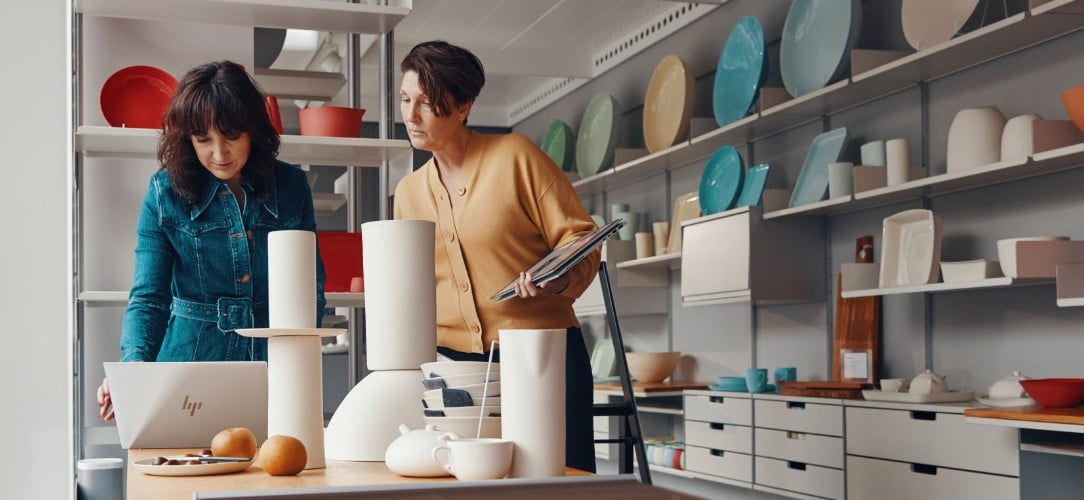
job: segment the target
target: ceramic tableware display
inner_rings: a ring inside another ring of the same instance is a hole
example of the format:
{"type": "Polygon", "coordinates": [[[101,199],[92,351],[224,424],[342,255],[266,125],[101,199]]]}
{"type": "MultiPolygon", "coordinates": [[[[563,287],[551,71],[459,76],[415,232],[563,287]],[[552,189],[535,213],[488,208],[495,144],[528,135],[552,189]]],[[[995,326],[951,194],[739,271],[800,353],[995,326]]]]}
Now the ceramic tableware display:
{"type": "Polygon", "coordinates": [[[651,257],[655,255],[654,249],[655,245],[653,235],[651,232],[638,232],[634,234],[636,259],[642,259],[651,257]]]}
{"type": "Polygon", "coordinates": [[[1024,237],[1001,239],[996,242],[996,244],[1001,270],[1005,277],[1014,278],[1018,278],[1017,267],[1017,243],[1028,241],[1054,241],[1069,240],[1069,236],[1037,236],[1035,237],[1024,237]]]}
{"type": "Polygon", "coordinates": [[[948,173],[966,170],[998,162],[1000,159],[1002,134],[1006,121],[1004,116],[999,109],[990,105],[978,108],[962,109],[955,116],[948,131],[946,169],[948,173]]]}
{"type": "MultiPolygon", "coordinates": [[[[897,390],[862,390],[863,397],[868,400],[919,403],[942,403],[971,401],[974,396],[973,391],[950,391],[944,378],[930,370],[926,370],[912,379],[906,389],[902,386],[898,386],[894,383],[889,383],[886,387],[897,390]]],[[[882,386],[887,380],[883,380],[882,386]]]]}
{"type": "Polygon", "coordinates": [[[988,397],[984,398],[978,398],[978,401],[985,406],[1000,407],[1006,407],[1029,406],[1037,404],[1034,400],[1028,396],[1021,382],[1029,379],[1023,376],[1020,371],[1013,371],[1011,374],[997,381],[991,385],[988,391],[988,397]]]}
{"type": "Polygon", "coordinates": [[[576,167],[581,179],[585,179],[612,165],[619,134],[619,123],[621,115],[620,105],[614,97],[605,93],[599,93],[594,96],[585,110],[580,122],[575,147],[576,167]]]}
{"type": "Polygon", "coordinates": [[[1076,127],[1084,134],[1084,85],[1080,85],[1066,90],[1061,93],[1061,98],[1068,115],[1076,127]]]}
{"type": "Polygon", "coordinates": [[[1004,126],[1000,143],[1000,161],[1025,159],[1035,152],[1032,122],[1042,118],[1035,114],[1026,114],[1013,117],[1007,120],[1004,126]]]}
{"type": "Polygon", "coordinates": [[[944,377],[928,369],[923,372],[915,376],[910,382],[908,392],[918,394],[925,394],[947,392],[948,387],[944,377]]]}
{"type": "Polygon", "coordinates": [[[699,188],[700,207],[704,215],[708,215],[724,211],[732,207],[737,199],[742,183],[745,170],[742,158],[735,148],[731,146],[722,146],[709,159],[701,177],[699,188]]]}
{"type": "Polygon", "coordinates": [[[780,53],[782,79],[787,90],[795,98],[820,89],[842,76],[849,66],[849,52],[856,46],[861,28],[861,0],[805,0],[793,2],[787,15],[783,31],[780,53]]]}
{"type": "Polygon", "coordinates": [[[820,134],[813,139],[792,193],[788,206],[795,207],[816,202],[824,198],[828,191],[829,178],[828,173],[828,164],[839,161],[847,139],[847,130],[844,126],[820,134]]]}
{"type": "Polygon", "coordinates": [[[763,28],[758,19],[752,16],[746,16],[739,21],[731,31],[720,55],[716,70],[713,91],[713,109],[715,119],[719,126],[724,126],[745,117],[757,99],[759,91],[767,73],[767,64],[763,28]]]}
{"type": "Polygon", "coordinates": [[[909,141],[905,138],[898,138],[885,141],[885,153],[886,181],[888,186],[898,185],[908,181],[910,168],[909,141]]]}
{"type": "Polygon", "coordinates": [[[367,110],[360,108],[333,106],[312,106],[299,110],[298,114],[300,134],[307,136],[345,137],[352,138],[361,137],[362,118],[367,110]]]}
{"type": "Polygon", "coordinates": [[[151,66],[137,65],[123,68],[115,72],[107,78],[101,89],[99,103],[104,117],[108,124],[115,127],[138,128],[150,128],[157,129],[162,127],[162,118],[168,106],[169,101],[178,84],[177,80],[164,70],[151,66]]]}
{"type": "Polygon", "coordinates": [[[396,473],[404,476],[421,477],[438,477],[450,475],[448,471],[439,463],[432,459],[431,455],[435,448],[445,445],[444,436],[459,437],[453,433],[436,430],[435,426],[429,425],[422,429],[411,430],[407,425],[399,425],[400,434],[388,447],[385,454],[385,462],[389,469],[396,473]]]}
{"type": "Polygon", "coordinates": [[[642,125],[645,145],[648,151],[653,153],[670,147],[687,134],[694,103],[693,90],[693,77],[691,69],[680,57],[671,54],[664,57],[656,67],[649,83],[645,96],[642,125]]]}
{"type": "Polygon", "coordinates": [[[563,476],[565,465],[565,395],[566,329],[537,330],[501,329],[499,335],[501,360],[500,373],[504,391],[501,408],[501,437],[515,443],[510,477],[544,477],[563,476]]]}
{"type": "Polygon", "coordinates": [[[768,374],[767,369],[761,368],[750,368],[746,370],[746,376],[745,376],[747,388],[750,393],[758,393],[768,391],[768,374]]]}
{"type": "Polygon", "coordinates": [[[640,225],[641,214],[638,212],[627,212],[619,212],[614,214],[614,220],[621,219],[626,221],[625,225],[618,229],[618,239],[625,241],[633,241],[640,225]]]}
{"type": "Polygon", "coordinates": [[[829,198],[833,199],[838,197],[851,195],[853,192],[853,171],[854,165],[850,162],[833,162],[828,165],[829,183],[829,198]]]}
{"type": "Polygon", "coordinates": [[[616,358],[613,343],[611,339],[601,339],[595,343],[590,359],[593,379],[596,382],[610,381],[614,378],[613,374],[616,358]]]}
{"type": "Polygon", "coordinates": [[[879,281],[879,287],[883,288],[934,283],[938,281],[941,246],[941,218],[930,210],[920,209],[912,209],[895,214],[884,219],[883,224],[879,281]]]}
{"type": "MultiPolygon", "coordinates": [[[[281,135],[283,132],[283,127],[280,110],[276,96],[268,95],[265,98],[265,106],[270,120],[274,129],[281,135]]],[[[310,188],[313,186],[310,180],[310,188]]]]}
{"type": "Polygon", "coordinates": [[[1050,378],[1044,379],[1019,380],[1029,396],[1042,406],[1054,408],[1065,408],[1079,406],[1084,400],[1084,378],[1050,378]]]}
{"type": "Polygon", "coordinates": [[[433,461],[441,464],[443,468],[458,479],[467,481],[499,479],[505,477],[508,473],[512,463],[515,446],[512,441],[505,439],[458,439],[444,435],[443,440],[446,444],[438,446],[431,451],[430,455],[433,461]],[[447,464],[442,463],[440,457],[440,451],[447,451],[447,464]]]}
{"type": "Polygon", "coordinates": [[[710,386],[710,390],[729,392],[748,392],[748,388],[745,377],[727,376],[721,376],[717,378],[717,383],[710,386]]]}
{"type": "Polygon", "coordinates": [[[782,367],[774,369],[774,380],[776,384],[783,382],[792,382],[797,380],[797,367],[782,367]]]}
{"type": "Polygon", "coordinates": [[[908,43],[917,50],[927,49],[947,41],[955,36],[973,14],[980,0],[902,0],[900,17],[904,35],[908,43]]]}
{"type": "Polygon", "coordinates": [[[555,163],[560,168],[564,171],[572,171],[574,164],[574,135],[569,125],[560,120],[554,120],[548,127],[541,144],[541,148],[555,163]]]}
{"type": "Polygon", "coordinates": [[[761,204],[763,194],[770,168],[769,164],[761,164],[749,167],[744,177],[744,181],[739,196],[734,205],[736,207],[756,206],[761,204]]]}

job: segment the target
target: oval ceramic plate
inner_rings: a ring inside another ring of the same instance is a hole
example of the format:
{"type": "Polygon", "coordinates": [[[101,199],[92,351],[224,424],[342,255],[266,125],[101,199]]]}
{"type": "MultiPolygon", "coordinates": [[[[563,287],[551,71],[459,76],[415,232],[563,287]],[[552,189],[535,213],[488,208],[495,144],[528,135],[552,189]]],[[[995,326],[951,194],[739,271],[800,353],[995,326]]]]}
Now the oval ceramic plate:
{"type": "Polygon", "coordinates": [[[841,127],[818,135],[812,141],[790,199],[788,206],[795,207],[816,202],[824,198],[827,193],[828,185],[828,163],[838,162],[847,138],[847,128],[841,127]]]}
{"type": "Polygon", "coordinates": [[[254,27],[253,40],[254,67],[259,68],[267,68],[271,66],[281,53],[286,37],[286,29],[278,28],[272,28],[254,27]]]}
{"type": "Polygon", "coordinates": [[[1020,407],[1035,406],[1039,403],[1030,398],[1021,398],[1001,399],[985,398],[981,397],[976,399],[982,405],[990,407],[1020,407]]]}
{"type": "Polygon", "coordinates": [[[621,112],[619,104],[614,97],[605,93],[599,93],[594,96],[585,111],[580,124],[575,146],[576,154],[576,167],[581,179],[586,179],[612,164],[617,141],[619,120],[621,112]]]}
{"type": "Polygon", "coordinates": [[[746,173],[742,189],[735,206],[736,207],[756,206],[760,204],[770,167],[767,163],[754,166],[751,166],[746,173]]]}
{"type": "Polygon", "coordinates": [[[710,158],[701,177],[699,188],[700,205],[704,215],[708,215],[724,211],[733,205],[738,195],[743,180],[744,168],[743,160],[735,148],[731,146],[722,146],[710,158]]]}
{"type": "Polygon", "coordinates": [[[574,150],[574,137],[570,127],[564,122],[560,120],[554,120],[549,126],[542,140],[541,149],[564,171],[572,171],[574,150]]]}
{"type": "Polygon", "coordinates": [[[113,73],[103,84],[100,95],[100,106],[104,117],[111,126],[133,128],[162,128],[162,117],[166,110],[170,99],[178,83],[170,74],[158,68],[149,66],[130,66],[113,73]]]}
{"type": "Polygon", "coordinates": [[[752,16],[745,16],[731,31],[719,59],[716,71],[713,92],[713,106],[714,116],[719,126],[724,126],[745,117],[756,100],[760,88],[766,75],[767,68],[763,29],[758,19],[752,16]]]}
{"type": "Polygon", "coordinates": [[[822,88],[843,74],[849,63],[849,53],[857,42],[861,24],[861,0],[803,0],[793,2],[786,18],[780,49],[781,74],[786,89],[792,96],[797,97],[822,88]]]}
{"type": "Polygon", "coordinates": [[[254,461],[240,462],[203,463],[192,465],[152,465],[153,458],[149,458],[132,462],[132,466],[142,474],[161,476],[189,476],[212,475],[232,473],[243,471],[247,469],[252,465],[254,461]]]}
{"type": "Polygon", "coordinates": [[[344,328],[311,328],[307,329],[287,328],[250,328],[248,329],[239,329],[235,330],[238,335],[257,338],[266,338],[284,336],[309,336],[330,337],[339,335],[348,331],[344,328]]]}
{"type": "Polygon", "coordinates": [[[902,0],[901,11],[901,21],[903,32],[908,43],[917,50],[923,50],[948,41],[958,33],[972,15],[979,4],[979,0],[902,0]]]}
{"type": "Polygon", "coordinates": [[[693,79],[690,68],[682,59],[672,54],[664,57],[656,67],[652,76],[646,93],[643,114],[643,132],[646,149],[653,153],[670,147],[687,134],[693,105],[693,79]]]}

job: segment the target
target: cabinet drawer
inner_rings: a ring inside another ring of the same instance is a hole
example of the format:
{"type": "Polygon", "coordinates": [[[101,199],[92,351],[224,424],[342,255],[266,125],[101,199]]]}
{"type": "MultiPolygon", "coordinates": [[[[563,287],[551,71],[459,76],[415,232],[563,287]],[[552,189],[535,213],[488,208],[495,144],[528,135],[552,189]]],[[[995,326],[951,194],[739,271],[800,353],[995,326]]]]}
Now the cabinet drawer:
{"type": "MultiPolygon", "coordinates": [[[[749,289],[750,279],[749,261],[750,263],[749,212],[689,225],[683,228],[682,246],[681,294],[683,299],[703,299],[714,294],[749,289]]],[[[671,228],[677,230],[682,228],[671,228]]]]}
{"type": "Polygon", "coordinates": [[[844,470],[823,467],[792,461],[779,460],[755,456],[756,483],[772,487],[825,498],[844,498],[844,470]]]}
{"type": "Polygon", "coordinates": [[[847,407],[847,454],[993,473],[1014,476],[1019,476],[1018,430],[1011,428],[966,424],[963,415],[935,412],[847,407]]]}
{"type": "Polygon", "coordinates": [[[835,436],[843,436],[843,406],[782,401],[756,400],[755,405],[755,426],[759,428],[767,428],[781,430],[803,432],[835,436]]]}
{"type": "Polygon", "coordinates": [[[965,500],[1017,500],[1019,496],[1019,482],[1017,478],[912,464],[859,457],[847,456],[847,497],[852,500],[876,499],[881,500],[942,499],[965,500]]]}
{"type": "Polygon", "coordinates": [[[685,440],[687,444],[709,448],[746,453],[753,453],[752,438],[753,433],[751,427],[735,425],[693,421],[685,420],[685,440]]]}
{"type": "Polygon", "coordinates": [[[752,455],[687,445],[685,451],[686,469],[695,472],[741,481],[752,482],[753,459],[752,455]]]}
{"type": "Polygon", "coordinates": [[[684,396],[684,415],[687,420],[693,420],[729,424],[752,425],[752,400],[747,398],[741,398],[717,396],[684,396]]]}
{"type": "Polygon", "coordinates": [[[843,438],[790,431],[784,431],[756,428],[755,433],[755,455],[784,460],[795,461],[828,467],[843,468],[844,464],[843,438]]]}

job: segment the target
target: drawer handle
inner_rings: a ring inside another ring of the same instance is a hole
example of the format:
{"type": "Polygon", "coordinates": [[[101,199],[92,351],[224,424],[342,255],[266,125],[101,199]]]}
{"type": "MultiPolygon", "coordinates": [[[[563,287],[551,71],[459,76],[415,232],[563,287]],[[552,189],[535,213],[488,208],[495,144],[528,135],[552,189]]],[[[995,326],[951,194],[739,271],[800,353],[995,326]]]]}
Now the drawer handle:
{"type": "Polygon", "coordinates": [[[789,409],[800,410],[804,410],[806,406],[805,403],[799,402],[787,402],[787,408],[789,409]]]}
{"type": "Polygon", "coordinates": [[[913,420],[936,421],[937,415],[935,412],[927,411],[910,411],[911,417],[913,420]]]}
{"type": "Polygon", "coordinates": [[[724,397],[714,396],[710,396],[709,398],[709,402],[712,403],[724,403],[724,397]]]}
{"type": "Polygon", "coordinates": [[[787,464],[788,468],[794,470],[806,471],[806,464],[798,462],[788,461],[787,464]]]}
{"type": "Polygon", "coordinates": [[[710,449],[710,454],[713,456],[719,457],[723,457],[725,453],[723,450],[710,449]]]}
{"type": "Polygon", "coordinates": [[[788,431],[786,435],[788,439],[795,440],[804,440],[805,436],[805,433],[798,432],[788,431]]]}
{"type": "Polygon", "coordinates": [[[936,476],[938,467],[924,464],[911,464],[911,470],[916,473],[936,476]]]}
{"type": "Polygon", "coordinates": [[[713,430],[723,430],[725,426],[724,424],[718,423],[709,423],[709,428],[713,430]]]}

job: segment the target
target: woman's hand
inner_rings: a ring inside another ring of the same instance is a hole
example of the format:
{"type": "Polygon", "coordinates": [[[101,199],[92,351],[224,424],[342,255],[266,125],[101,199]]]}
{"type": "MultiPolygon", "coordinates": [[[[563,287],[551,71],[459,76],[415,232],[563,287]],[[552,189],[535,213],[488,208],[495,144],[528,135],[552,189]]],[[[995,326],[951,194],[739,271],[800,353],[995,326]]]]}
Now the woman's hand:
{"type": "Polygon", "coordinates": [[[533,284],[531,275],[528,273],[521,273],[515,285],[516,294],[521,298],[526,298],[559,294],[567,287],[570,281],[570,277],[566,274],[537,286],[533,284]]]}
{"type": "Polygon", "coordinates": [[[110,421],[114,419],[114,412],[107,381],[104,377],[103,380],[97,391],[97,401],[100,408],[99,413],[100,418],[104,421],[110,421]]]}

